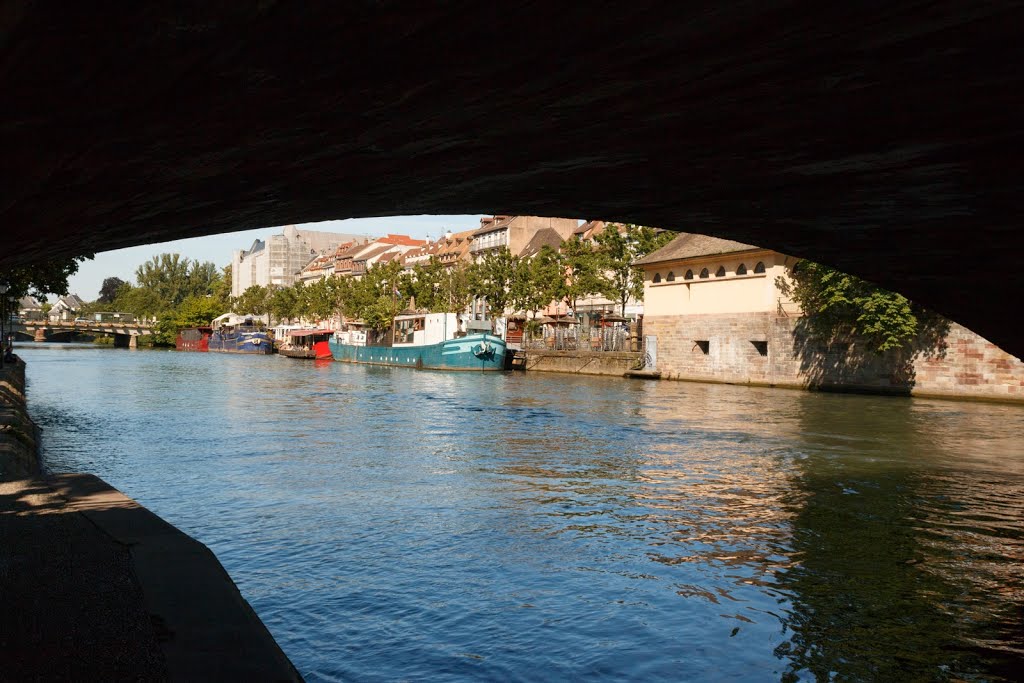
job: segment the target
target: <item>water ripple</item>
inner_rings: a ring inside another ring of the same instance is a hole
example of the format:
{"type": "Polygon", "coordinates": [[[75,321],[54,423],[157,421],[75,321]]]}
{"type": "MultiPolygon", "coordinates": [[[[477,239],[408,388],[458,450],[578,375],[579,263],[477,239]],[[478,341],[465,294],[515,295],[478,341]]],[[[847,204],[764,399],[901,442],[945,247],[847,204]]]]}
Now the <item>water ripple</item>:
{"type": "Polygon", "coordinates": [[[32,412],[42,427],[49,469],[95,472],[212,548],[304,676],[310,680],[765,680],[1010,680],[1024,661],[1024,515],[1024,412],[1019,407],[813,394],[732,387],[531,374],[449,374],[213,355],[76,349],[47,344],[27,346],[32,412]]]}

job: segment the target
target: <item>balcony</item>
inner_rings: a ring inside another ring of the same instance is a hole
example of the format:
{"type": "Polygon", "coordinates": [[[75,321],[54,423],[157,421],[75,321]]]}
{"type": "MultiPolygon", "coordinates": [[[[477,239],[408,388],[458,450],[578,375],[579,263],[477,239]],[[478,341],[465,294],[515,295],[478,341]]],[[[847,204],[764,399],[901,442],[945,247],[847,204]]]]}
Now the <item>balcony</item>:
{"type": "Polygon", "coordinates": [[[508,245],[508,230],[503,230],[478,237],[473,239],[469,246],[470,253],[475,254],[492,249],[504,247],[508,245]]]}

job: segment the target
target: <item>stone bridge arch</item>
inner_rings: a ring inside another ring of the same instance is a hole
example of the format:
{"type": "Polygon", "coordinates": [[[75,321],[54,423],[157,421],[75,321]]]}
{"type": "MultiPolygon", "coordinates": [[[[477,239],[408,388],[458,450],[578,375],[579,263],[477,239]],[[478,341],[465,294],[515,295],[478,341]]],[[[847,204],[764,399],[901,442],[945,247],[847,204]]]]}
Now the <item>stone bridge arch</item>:
{"type": "Polygon", "coordinates": [[[530,3],[512,8],[473,4],[219,4],[188,7],[147,1],[102,12],[86,4],[10,3],[1,22],[0,85],[8,102],[0,135],[12,173],[0,211],[5,228],[0,266],[53,256],[269,225],[361,216],[424,213],[500,212],[626,220],[725,237],[827,262],[899,291],[956,319],[1020,357],[1024,343],[1007,323],[1007,302],[1019,297],[1020,204],[1024,189],[1022,9],[1015,2],[876,3],[736,2],[682,5],[670,16],[641,3],[602,9],[530,3]]]}

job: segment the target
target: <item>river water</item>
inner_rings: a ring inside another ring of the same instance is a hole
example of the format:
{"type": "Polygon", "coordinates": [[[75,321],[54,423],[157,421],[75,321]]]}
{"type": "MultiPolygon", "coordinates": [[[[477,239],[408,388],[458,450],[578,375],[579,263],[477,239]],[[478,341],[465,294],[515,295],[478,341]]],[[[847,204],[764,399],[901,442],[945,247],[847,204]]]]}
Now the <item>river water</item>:
{"type": "Polygon", "coordinates": [[[92,471],[211,548],[302,674],[310,681],[475,680],[1012,680],[1024,657],[1024,407],[1006,405],[805,393],[794,391],[533,373],[454,374],[257,357],[25,343],[17,350],[28,363],[30,410],[44,431],[45,464],[51,471],[92,471]]]}

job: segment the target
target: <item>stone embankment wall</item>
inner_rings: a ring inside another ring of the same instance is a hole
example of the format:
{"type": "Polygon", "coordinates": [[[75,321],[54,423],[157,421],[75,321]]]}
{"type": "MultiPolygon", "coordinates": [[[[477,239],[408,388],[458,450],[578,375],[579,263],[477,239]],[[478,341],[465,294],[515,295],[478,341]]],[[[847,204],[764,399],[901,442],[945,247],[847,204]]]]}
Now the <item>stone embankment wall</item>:
{"type": "Polygon", "coordinates": [[[642,354],[634,352],[557,351],[556,351],[542,351],[528,350],[526,354],[525,370],[594,375],[608,375],[622,377],[625,372],[637,366],[642,354]]]}
{"type": "Polygon", "coordinates": [[[31,476],[39,473],[37,428],[27,414],[25,392],[25,364],[16,357],[14,361],[5,363],[0,372],[0,474],[31,476]]]}
{"type": "Polygon", "coordinates": [[[799,324],[801,319],[768,313],[718,315],[654,316],[645,319],[645,333],[657,336],[659,371],[668,379],[929,396],[1024,401],[1024,363],[967,329],[953,323],[940,345],[920,343],[910,357],[890,354],[879,357],[863,351],[856,343],[827,347],[810,339],[799,324]]]}

